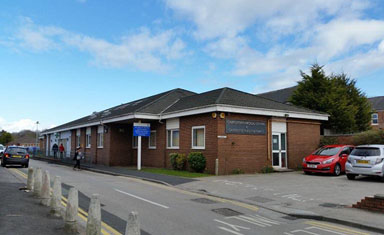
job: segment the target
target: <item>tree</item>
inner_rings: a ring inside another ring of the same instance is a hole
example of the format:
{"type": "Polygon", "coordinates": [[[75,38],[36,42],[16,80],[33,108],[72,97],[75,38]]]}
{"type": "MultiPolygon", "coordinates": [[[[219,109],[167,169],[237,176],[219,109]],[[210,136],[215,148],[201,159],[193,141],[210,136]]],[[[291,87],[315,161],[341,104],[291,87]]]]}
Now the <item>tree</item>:
{"type": "Polygon", "coordinates": [[[10,135],[12,134],[3,130],[0,133],[0,144],[5,145],[12,141],[13,139],[12,135],[10,135]]]}
{"type": "Polygon", "coordinates": [[[330,115],[328,123],[323,124],[325,128],[333,130],[340,133],[349,133],[365,131],[369,129],[372,110],[369,102],[366,96],[356,86],[356,81],[350,78],[345,74],[334,74],[327,76],[324,71],[322,66],[315,64],[311,66],[311,75],[307,74],[301,71],[302,81],[298,82],[298,87],[290,98],[290,102],[295,105],[321,112],[327,113],[330,115]]]}

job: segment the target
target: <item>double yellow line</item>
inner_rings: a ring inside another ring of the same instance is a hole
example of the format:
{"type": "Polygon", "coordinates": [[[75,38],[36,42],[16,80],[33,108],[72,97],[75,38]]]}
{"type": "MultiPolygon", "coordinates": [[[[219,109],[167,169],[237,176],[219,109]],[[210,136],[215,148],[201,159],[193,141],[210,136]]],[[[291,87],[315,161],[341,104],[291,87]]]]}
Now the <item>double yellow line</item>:
{"type": "Polygon", "coordinates": [[[333,231],[342,233],[350,235],[369,235],[369,233],[362,232],[344,227],[339,226],[326,223],[319,222],[315,221],[307,221],[304,223],[310,225],[324,229],[333,230],[333,231]]]}
{"type": "MultiPolygon", "coordinates": [[[[116,235],[122,235],[119,232],[107,224],[102,221],[101,223],[102,227],[101,232],[103,235],[107,235],[111,234],[116,235]]],[[[78,216],[83,220],[86,222],[87,222],[88,213],[82,209],[80,208],[78,208],[78,216]]],[[[23,172],[14,168],[9,168],[9,170],[13,172],[26,179],[29,178],[26,176],[28,175],[23,172]]],[[[67,204],[67,197],[66,199],[63,195],[62,197],[61,203],[65,208],[67,204]]]]}

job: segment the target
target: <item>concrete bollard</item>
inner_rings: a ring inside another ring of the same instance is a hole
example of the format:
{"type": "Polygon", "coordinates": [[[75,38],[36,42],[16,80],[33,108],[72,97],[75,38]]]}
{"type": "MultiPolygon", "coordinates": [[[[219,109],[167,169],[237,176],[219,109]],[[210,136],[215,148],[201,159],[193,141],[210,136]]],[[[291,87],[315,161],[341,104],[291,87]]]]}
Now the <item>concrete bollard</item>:
{"type": "Polygon", "coordinates": [[[125,233],[125,235],[140,235],[140,226],[138,218],[138,213],[133,211],[129,214],[127,223],[125,233]]]}
{"type": "Polygon", "coordinates": [[[65,213],[65,220],[64,231],[70,234],[75,234],[78,232],[77,225],[77,220],[76,220],[78,212],[78,192],[77,188],[71,187],[69,191],[68,196],[67,205],[65,213]]]}
{"type": "Polygon", "coordinates": [[[215,162],[215,175],[218,176],[219,174],[219,159],[216,159],[215,162]]]}
{"type": "Polygon", "coordinates": [[[60,176],[55,176],[53,186],[53,190],[50,202],[50,214],[54,216],[55,217],[60,217],[61,215],[61,209],[60,211],[61,205],[62,190],[61,185],[61,180],[60,176]]]}
{"type": "Polygon", "coordinates": [[[29,169],[28,167],[28,172],[27,185],[27,189],[31,191],[33,190],[34,178],[34,170],[31,166],[29,169]]]}
{"type": "Polygon", "coordinates": [[[89,206],[87,223],[86,230],[86,234],[89,235],[100,235],[101,233],[101,213],[99,195],[97,194],[93,194],[91,198],[90,204],[89,206]]]}
{"type": "Polygon", "coordinates": [[[45,206],[49,206],[50,198],[50,188],[51,190],[50,183],[50,176],[48,171],[46,170],[44,173],[43,178],[43,182],[41,190],[41,194],[40,199],[41,197],[41,201],[40,203],[45,206]]]}
{"type": "Polygon", "coordinates": [[[33,194],[34,196],[39,197],[41,191],[42,183],[42,171],[40,167],[39,166],[36,170],[34,176],[35,174],[34,180],[34,184],[33,189],[34,187],[33,194]]]}

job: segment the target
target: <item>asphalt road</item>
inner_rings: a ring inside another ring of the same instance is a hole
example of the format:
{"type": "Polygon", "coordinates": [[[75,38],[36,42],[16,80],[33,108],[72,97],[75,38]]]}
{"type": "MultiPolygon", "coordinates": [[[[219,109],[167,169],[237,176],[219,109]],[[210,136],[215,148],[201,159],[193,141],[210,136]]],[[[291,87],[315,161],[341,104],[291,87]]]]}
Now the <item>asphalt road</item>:
{"type": "MultiPolygon", "coordinates": [[[[113,176],[84,171],[73,171],[70,167],[31,160],[30,166],[39,167],[50,172],[52,180],[54,175],[60,175],[63,183],[63,194],[65,195],[70,186],[76,187],[80,193],[79,203],[81,208],[86,211],[89,203],[89,197],[94,193],[99,193],[102,206],[102,220],[120,233],[124,233],[126,219],[131,211],[138,211],[143,234],[163,235],[174,234],[216,234],[220,235],[231,234],[239,235],[244,234],[310,234],[315,235],[342,234],[375,234],[352,228],[329,223],[291,218],[279,213],[233,201],[210,197],[150,182],[124,177],[113,176]]],[[[27,172],[24,168],[8,169],[9,170],[27,172]]]]}

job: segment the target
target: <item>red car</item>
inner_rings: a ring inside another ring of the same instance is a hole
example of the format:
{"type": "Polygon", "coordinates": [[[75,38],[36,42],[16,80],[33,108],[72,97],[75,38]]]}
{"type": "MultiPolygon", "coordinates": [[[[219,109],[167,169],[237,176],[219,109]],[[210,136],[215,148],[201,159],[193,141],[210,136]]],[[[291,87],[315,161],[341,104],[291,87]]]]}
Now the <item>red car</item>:
{"type": "Polygon", "coordinates": [[[343,172],[345,172],[345,164],[351,151],[355,148],[351,145],[327,145],[322,147],[303,159],[302,167],[305,174],[316,173],[330,173],[339,176],[343,172]]]}

